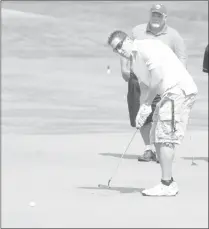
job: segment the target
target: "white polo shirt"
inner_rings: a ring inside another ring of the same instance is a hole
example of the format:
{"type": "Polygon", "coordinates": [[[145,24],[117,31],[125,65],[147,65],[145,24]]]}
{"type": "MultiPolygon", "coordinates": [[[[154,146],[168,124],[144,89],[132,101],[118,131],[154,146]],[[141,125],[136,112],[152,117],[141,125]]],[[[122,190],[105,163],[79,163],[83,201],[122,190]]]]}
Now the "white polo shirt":
{"type": "Polygon", "coordinates": [[[149,86],[151,78],[150,75],[150,70],[160,67],[162,75],[163,80],[160,86],[159,90],[161,95],[167,90],[175,86],[175,85],[179,85],[184,91],[188,95],[193,93],[197,93],[197,87],[193,80],[193,79],[182,63],[170,48],[160,40],[148,39],[143,40],[134,40],[133,55],[133,64],[132,69],[138,78],[140,83],[141,82],[149,86]]]}

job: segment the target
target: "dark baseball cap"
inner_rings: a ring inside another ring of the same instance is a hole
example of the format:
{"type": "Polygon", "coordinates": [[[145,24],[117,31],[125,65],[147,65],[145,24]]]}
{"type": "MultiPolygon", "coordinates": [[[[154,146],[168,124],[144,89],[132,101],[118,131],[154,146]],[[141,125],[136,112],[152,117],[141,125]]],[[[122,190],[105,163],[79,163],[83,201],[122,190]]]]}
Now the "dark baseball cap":
{"type": "Polygon", "coordinates": [[[167,11],[165,6],[162,4],[154,4],[151,8],[151,12],[157,12],[164,15],[167,15],[167,11]]]}

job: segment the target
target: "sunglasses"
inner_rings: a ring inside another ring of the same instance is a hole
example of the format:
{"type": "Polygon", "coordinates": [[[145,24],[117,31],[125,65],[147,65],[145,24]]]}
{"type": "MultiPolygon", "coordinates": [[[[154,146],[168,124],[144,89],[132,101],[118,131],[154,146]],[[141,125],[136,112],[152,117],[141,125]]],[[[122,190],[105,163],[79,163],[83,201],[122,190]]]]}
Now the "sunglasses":
{"type": "Polygon", "coordinates": [[[122,48],[124,40],[121,41],[117,44],[115,48],[112,49],[114,50],[112,51],[117,52],[122,48]]]}

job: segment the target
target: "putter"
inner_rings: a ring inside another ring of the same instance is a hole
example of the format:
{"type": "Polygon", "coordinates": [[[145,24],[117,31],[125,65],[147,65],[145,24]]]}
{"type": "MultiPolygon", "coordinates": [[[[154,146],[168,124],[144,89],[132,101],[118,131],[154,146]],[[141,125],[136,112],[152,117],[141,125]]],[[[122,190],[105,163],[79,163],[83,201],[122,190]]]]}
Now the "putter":
{"type": "Polygon", "coordinates": [[[124,152],[121,156],[118,164],[112,176],[108,181],[108,184],[106,185],[99,184],[98,187],[103,188],[110,188],[110,184],[113,177],[114,177],[118,170],[120,164],[122,160],[122,159],[127,151],[136,134],[139,129],[140,128],[137,128],[132,137],[124,152]]]}
{"type": "Polygon", "coordinates": [[[197,163],[194,162],[194,156],[192,156],[192,161],[191,166],[197,166],[197,163]]]}

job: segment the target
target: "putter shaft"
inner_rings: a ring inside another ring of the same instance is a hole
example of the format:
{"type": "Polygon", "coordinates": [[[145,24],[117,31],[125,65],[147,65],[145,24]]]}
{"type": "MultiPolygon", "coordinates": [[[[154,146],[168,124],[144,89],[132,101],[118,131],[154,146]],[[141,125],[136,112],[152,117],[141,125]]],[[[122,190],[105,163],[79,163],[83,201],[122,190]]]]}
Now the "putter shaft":
{"type": "Polygon", "coordinates": [[[132,137],[123,154],[121,155],[120,160],[112,176],[108,181],[108,187],[110,187],[110,183],[112,179],[115,175],[116,174],[120,164],[122,160],[122,159],[127,151],[136,134],[139,129],[137,128],[132,137]]]}

